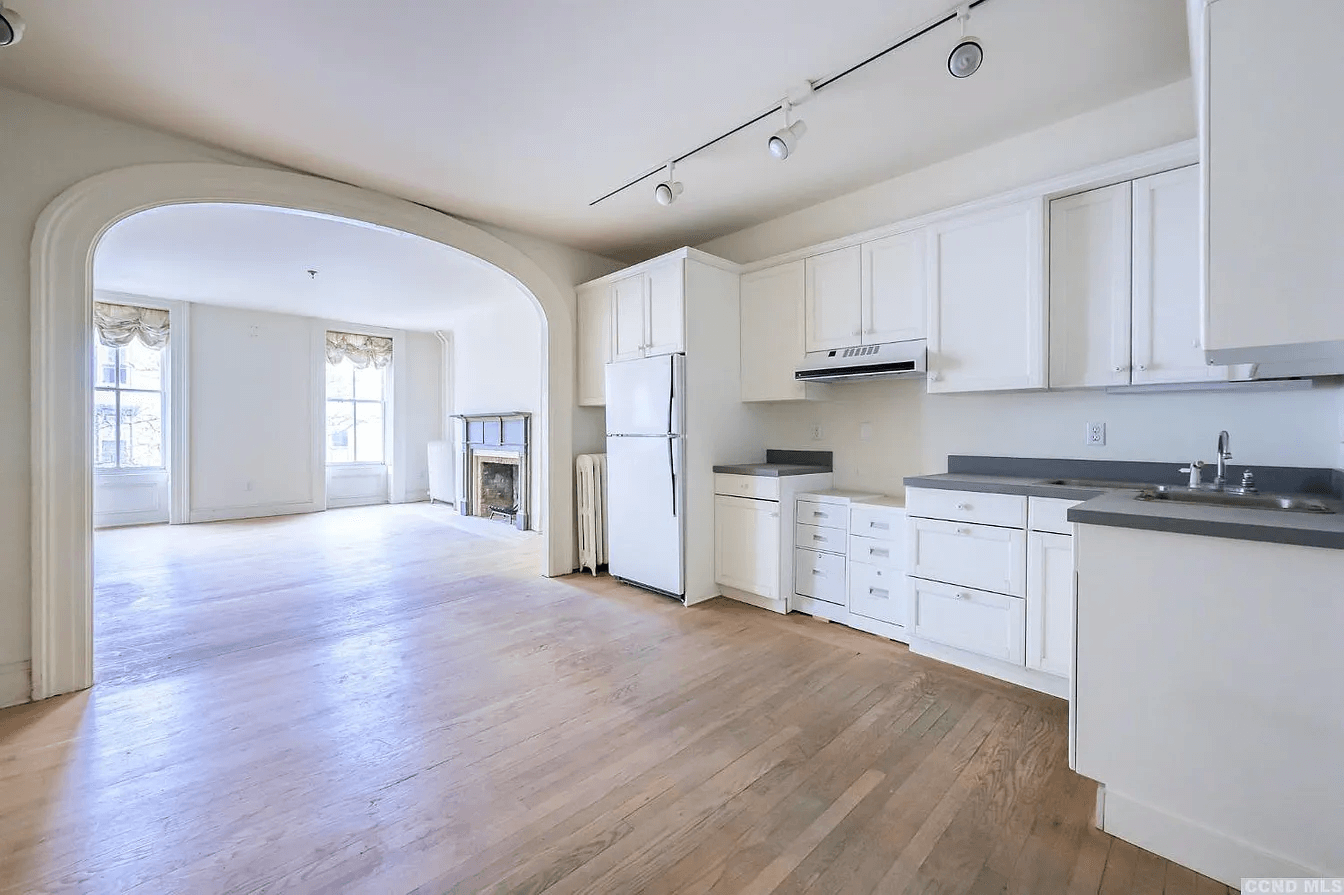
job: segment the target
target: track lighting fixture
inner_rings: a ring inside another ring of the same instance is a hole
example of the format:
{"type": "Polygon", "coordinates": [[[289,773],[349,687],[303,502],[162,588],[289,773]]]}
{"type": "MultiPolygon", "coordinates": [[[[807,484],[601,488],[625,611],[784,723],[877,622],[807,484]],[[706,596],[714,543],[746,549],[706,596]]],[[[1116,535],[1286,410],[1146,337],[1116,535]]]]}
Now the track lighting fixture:
{"type": "Polygon", "coordinates": [[[0,6],[0,47],[12,46],[20,41],[24,32],[24,24],[23,20],[16,11],[0,6]]]}
{"type": "Polygon", "coordinates": [[[782,104],[785,118],[785,127],[772,134],[768,141],[768,150],[773,157],[780,160],[787,159],[795,151],[798,141],[805,135],[807,128],[805,122],[801,120],[790,122],[793,104],[790,100],[786,99],[782,104]]]}
{"type": "Polygon", "coordinates": [[[667,179],[657,184],[654,191],[654,197],[659,204],[666,206],[671,205],[683,191],[683,184],[675,180],[674,171],[675,162],[669,162],[667,166],[667,179]]]}
{"type": "Polygon", "coordinates": [[[967,24],[970,18],[970,6],[964,6],[957,10],[957,17],[961,26],[961,38],[948,57],[948,70],[953,77],[961,79],[967,78],[976,73],[983,62],[984,52],[978,38],[967,35],[967,24]]]}

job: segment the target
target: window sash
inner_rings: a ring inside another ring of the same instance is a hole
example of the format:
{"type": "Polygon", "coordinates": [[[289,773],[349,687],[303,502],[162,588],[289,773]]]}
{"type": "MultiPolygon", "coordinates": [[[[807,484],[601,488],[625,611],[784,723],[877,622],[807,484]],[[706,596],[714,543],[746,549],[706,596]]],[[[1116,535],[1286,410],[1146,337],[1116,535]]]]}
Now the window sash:
{"type": "MultiPolygon", "coordinates": [[[[162,471],[167,469],[166,442],[166,412],[165,389],[130,388],[121,384],[119,372],[113,376],[117,381],[107,384],[96,382],[93,391],[114,395],[114,465],[99,465],[97,454],[99,448],[95,448],[94,467],[96,474],[108,474],[162,471]],[[125,393],[159,395],[160,438],[159,451],[161,462],[155,466],[133,466],[122,463],[122,402],[120,396],[125,393]]],[[[114,370],[119,371],[123,369],[123,348],[113,348],[114,370]]]]}
{"type": "MultiPolygon", "coordinates": [[[[350,460],[327,460],[327,465],[336,466],[386,466],[386,400],[345,398],[327,398],[327,404],[350,405],[349,449],[350,460]],[[383,442],[384,459],[380,461],[358,460],[358,430],[359,420],[358,409],[360,405],[374,406],[379,407],[381,424],[378,438],[383,442]]],[[[326,434],[326,445],[330,446],[331,433],[329,429],[326,434]]]]}

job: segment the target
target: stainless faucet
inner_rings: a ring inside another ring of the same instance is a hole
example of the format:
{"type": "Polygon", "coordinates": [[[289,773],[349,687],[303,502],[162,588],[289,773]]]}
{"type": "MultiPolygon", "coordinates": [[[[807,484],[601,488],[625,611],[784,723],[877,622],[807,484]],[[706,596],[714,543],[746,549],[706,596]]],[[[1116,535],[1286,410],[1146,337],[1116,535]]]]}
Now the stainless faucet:
{"type": "Polygon", "coordinates": [[[1219,433],[1217,445],[1217,469],[1212,485],[1213,490],[1223,491],[1226,486],[1226,461],[1232,458],[1230,451],[1230,436],[1228,431],[1224,430],[1219,433]]]}

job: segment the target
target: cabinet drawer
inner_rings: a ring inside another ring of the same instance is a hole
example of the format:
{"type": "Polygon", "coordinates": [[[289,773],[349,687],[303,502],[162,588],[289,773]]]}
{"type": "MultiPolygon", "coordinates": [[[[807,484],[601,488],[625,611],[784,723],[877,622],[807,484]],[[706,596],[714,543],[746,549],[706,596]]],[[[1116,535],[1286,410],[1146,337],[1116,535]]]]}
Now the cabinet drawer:
{"type": "Polygon", "coordinates": [[[741,496],[772,500],[779,500],[780,494],[779,478],[767,476],[750,476],[727,474],[715,474],[715,493],[733,496],[741,496]]]}
{"type": "Polygon", "coordinates": [[[1073,535],[1073,524],[1067,520],[1067,510],[1081,502],[1069,499],[1030,497],[1028,506],[1029,528],[1035,531],[1050,532],[1069,535],[1073,535]]]}
{"type": "Polygon", "coordinates": [[[988,525],[1025,528],[1027,516],[1027,498],[1023,496],[976,492],[912,488],[907,493],[907,512],[909,516],[972,522],[988,525]]]}
{"type": "Polygon", "coordinates": [[[796,503],[796,522],[804,524],[843,530],[847,529],[847,508],[842,505],[824,503],[799,499],[796,503]]]}
{"type": "Polygon", "coordinates": [[[1024,665],[1025,645],[1025,601],[1014,597],[910,578],[913,635],[918,637],[1018,665],[1024,665]]]}
{"type": "Polygon", "coordinates": [[[897,625],[905,626],[908,600],[906,580],[903,573],[889,568],[852,561],[849,566],[849,610],[859,615],[897,625]]]}
{"type": "Polygon", "coordinates": [[[795,590],[799,595],[844,606],[846,601],[845,572],[846,561],[842,555],[820,552],[799,547],[795,551],[795,590]]]}
{"type": "Polygon", "coordinates": [[[847,536],[843,530],[796,523],[794,545],[798,547],[845,555],[847,536]]]}
{"type": "Polygon", "coordinates": [[[903,542],[907,516],[904,510],[890,507],[883,507],[861,504],[856,504],[851,508],[850,529],[852,534],[875,539],[903,542]]]}
{"type": "Polygon", "coordinates": [[[1021,530],[927,519],[911,519],[907,570],[912,576],[1020,597],[1025,593],[1025,532],[1021,530]]]}
{"type": "Polygon", "coordinates": [[[882,566],[890,569],[904,571],[907,560],[905,546],[904,531],[898,541],[872,539],[851,534],[848,544],[848,557],[853,561],[882,566]]]}

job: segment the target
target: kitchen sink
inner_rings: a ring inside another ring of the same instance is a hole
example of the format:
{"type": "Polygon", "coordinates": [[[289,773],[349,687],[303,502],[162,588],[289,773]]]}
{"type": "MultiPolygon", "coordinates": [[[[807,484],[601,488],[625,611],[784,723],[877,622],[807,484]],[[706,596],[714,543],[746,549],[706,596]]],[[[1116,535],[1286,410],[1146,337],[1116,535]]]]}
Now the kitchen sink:
{"type": "Polygon", "coordinates": [[[1225,492],[1159,487],[1146,489],[1136,496],[1137,500],[1154,501],[1164,501],[1209,506],[1323,514],[1331,514],[1336,512],[1320,500],[1268,494],[1237,494],[1225,492]]]}

